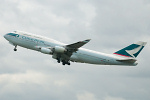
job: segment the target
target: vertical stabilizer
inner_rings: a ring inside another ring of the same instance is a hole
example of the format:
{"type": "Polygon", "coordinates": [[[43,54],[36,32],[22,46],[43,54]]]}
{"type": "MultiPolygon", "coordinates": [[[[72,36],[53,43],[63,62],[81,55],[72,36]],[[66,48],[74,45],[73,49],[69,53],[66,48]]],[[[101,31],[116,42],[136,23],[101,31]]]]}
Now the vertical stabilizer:
{"type": "Polygon", "coordinates": [[[114,54],[127,57],[131,57],[136,58],[138,55],[142,50],[146,44],[146,42],[139,41],[139,42],[132,44],[114,53],[114,54]]]}

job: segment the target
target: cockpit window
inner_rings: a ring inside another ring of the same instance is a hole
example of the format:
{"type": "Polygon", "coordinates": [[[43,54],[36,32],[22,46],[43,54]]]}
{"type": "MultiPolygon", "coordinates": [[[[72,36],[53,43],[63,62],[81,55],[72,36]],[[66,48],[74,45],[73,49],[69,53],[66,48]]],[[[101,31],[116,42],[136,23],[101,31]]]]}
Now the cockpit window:
{"type": "Polygon", "coordinates": [[[18,37],[20,35],[13,33],[8,33],[7,35],[18,37]]]}

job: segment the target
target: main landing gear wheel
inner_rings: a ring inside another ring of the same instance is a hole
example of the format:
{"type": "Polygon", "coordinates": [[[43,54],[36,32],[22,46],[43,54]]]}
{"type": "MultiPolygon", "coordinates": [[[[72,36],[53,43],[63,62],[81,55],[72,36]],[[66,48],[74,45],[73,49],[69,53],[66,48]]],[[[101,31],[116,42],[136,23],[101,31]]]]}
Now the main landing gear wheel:
{"type": "Polygon", "coordinates": [[[62,65],[65,65],[67,63],[63,62],[62,61],[62,65]]]}
{"type": "Polygon", "coordinates": [[[66,65],[64,64],[70,65],[70,62],[62,61],[62,65],[66,65]]]}
{"type": "Polygon", "coordinates": [[[60,63],[60,60],[57,60],[58,63],[60,63]]]}
{"type": "Polygon", "coordinates": [[[69,65],[70,65],[69,61],[68,64],[69,65]]]}
{"type": "Polygon", "coordinates": [[[60,58],[57,58],[57,62],[60,63],[60,58]]]}

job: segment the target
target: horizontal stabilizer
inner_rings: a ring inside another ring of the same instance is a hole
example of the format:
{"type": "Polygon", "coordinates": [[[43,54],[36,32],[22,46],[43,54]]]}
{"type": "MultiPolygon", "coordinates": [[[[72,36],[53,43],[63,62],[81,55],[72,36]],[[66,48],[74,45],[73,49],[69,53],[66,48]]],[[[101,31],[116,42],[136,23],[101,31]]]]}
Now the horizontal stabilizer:
{"type": "Polygon", "coordinates": [[[120,62],[133,63],[137,61],[138,60],[134,59],[123,59],[119,60],[116,60],[120,62]]]}

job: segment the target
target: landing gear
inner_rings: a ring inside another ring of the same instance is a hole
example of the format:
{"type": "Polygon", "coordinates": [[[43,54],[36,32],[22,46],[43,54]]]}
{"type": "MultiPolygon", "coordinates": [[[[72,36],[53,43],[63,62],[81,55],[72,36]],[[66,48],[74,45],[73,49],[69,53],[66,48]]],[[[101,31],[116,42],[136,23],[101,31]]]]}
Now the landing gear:
{"type": "MultiPolygon", "coordinates": [[[[70,65],[70,62],[69,59],[67,59],[65,57],[62,57],[62,55],[59,54],[55,55],[55,58],[57,60],[58,63],[61,63],[62,62],[62,65],[66,65],[67,64],[67,65],[70,65]]],[[[54,55],[53,56],[54,56],[54,55]]]]}
{"type": "Polygon", "coordinates": [[[60,60],[57,60],[58,63],[60,63],[60,60]]]}
{"type": "Polygon", "coordinates": [[[57,62],[60,63],[60,58],[57,58],[57,62]]]}
{"type": "Polygon", "coordinates": [[[62,65],[65,65],[67,63],[63,62],[62,61],[62,65]]]}
{"type": "Polygon", "coordinates": [[[17,51],[17,48],[16,50],[17,46],[17,44],[14,49],[14,51],[17,51]]]}
{"type": "Polygon", "coordinates": [[[15,49],[14,47],[14,51],[17,51],[16,47],[15,49]]]}
{"type": "Polygon", "coordinates": [[[68,62],[68,65],[70,65],[70,62],[68,62]]]}
{"type": "Polygon", "coordinates": [[[64,64],[70,65],[70,62],[66,61],[68,62],[65,61],[62,61],[62,65],[66,65],[64,64]]]}

